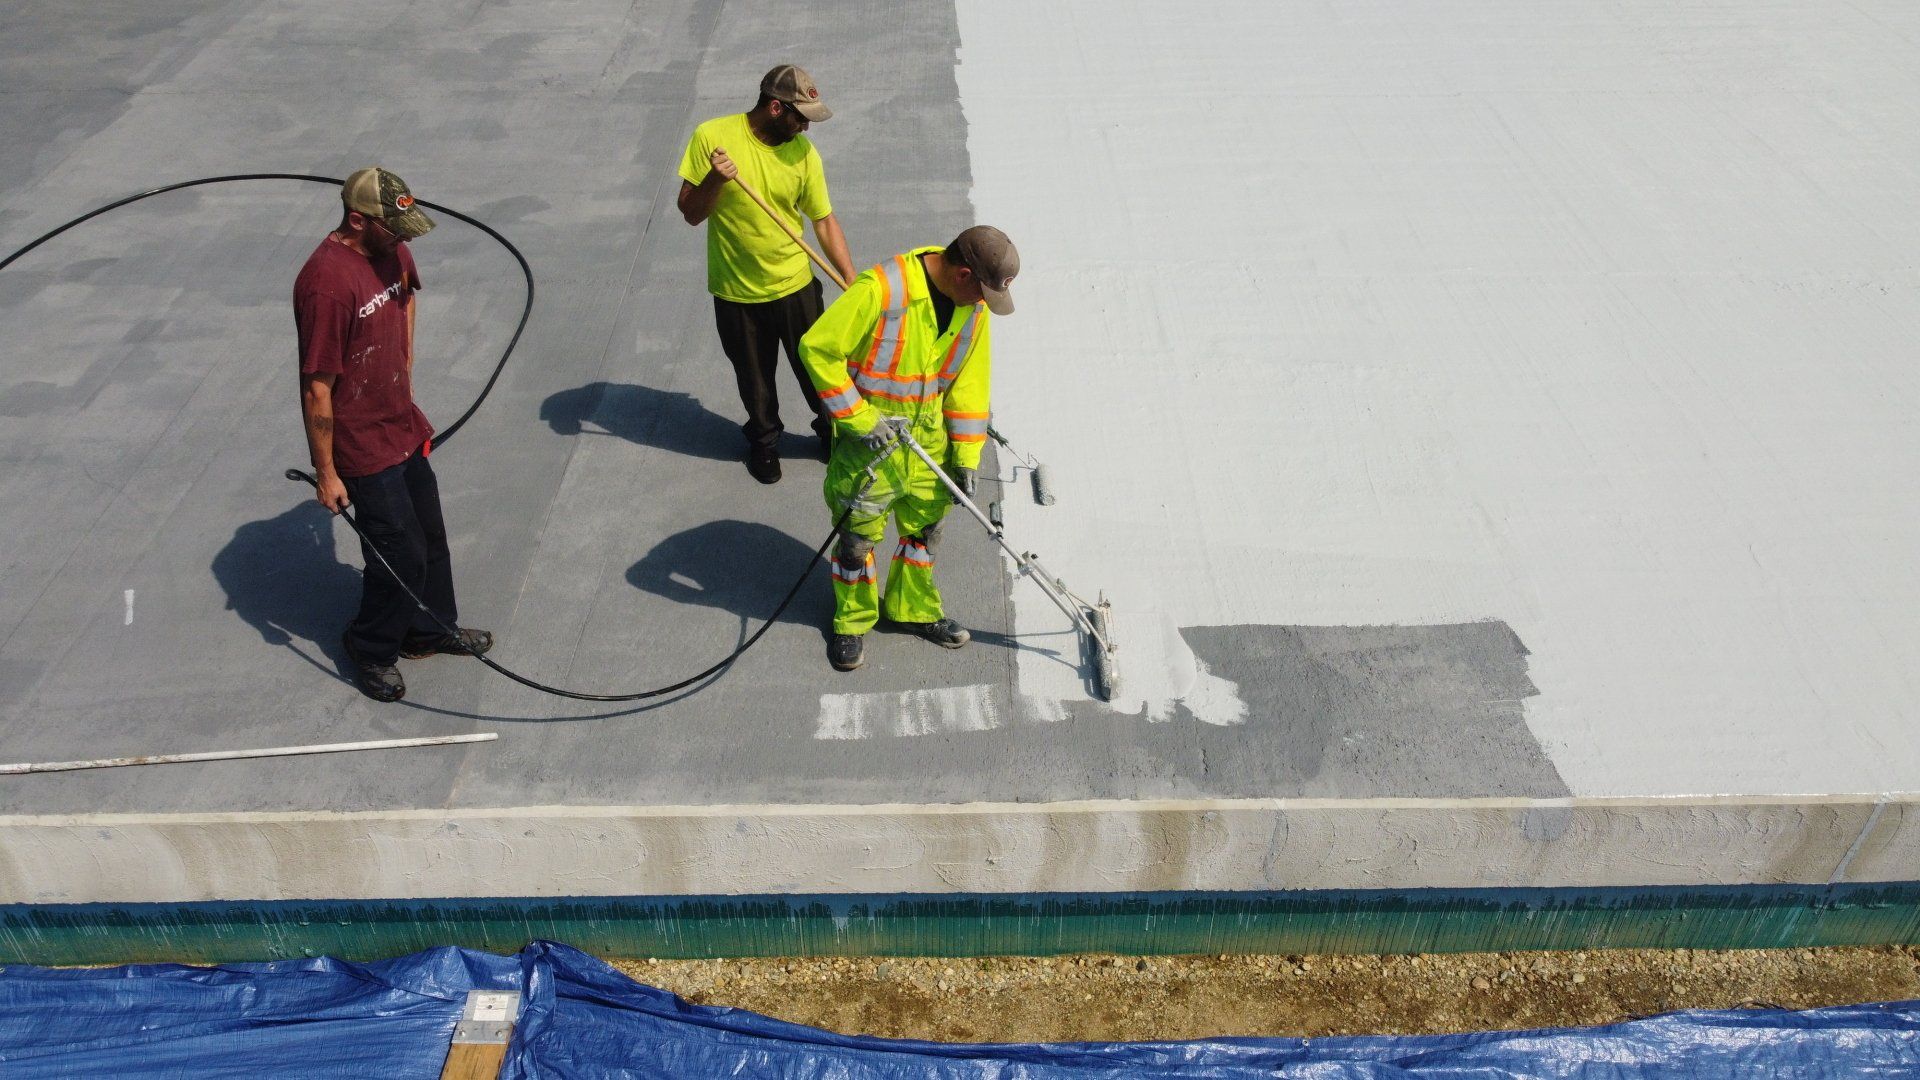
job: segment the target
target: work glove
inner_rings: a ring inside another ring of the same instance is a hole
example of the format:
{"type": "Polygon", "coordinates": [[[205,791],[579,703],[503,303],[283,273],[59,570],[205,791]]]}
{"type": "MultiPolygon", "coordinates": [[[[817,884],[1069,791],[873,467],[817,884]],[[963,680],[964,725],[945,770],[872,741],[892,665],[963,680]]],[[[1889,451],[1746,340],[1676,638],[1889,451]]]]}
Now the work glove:
{"type": "Polygon", "coordinates": [[[867,449],[877,454],[888,449],[906,433],[908,425],[906,418],[895,416],[886,416],[879,419],[875,426],[866,435],[860,436],[861,441],[867,449]]]}
{"type": "MultiPolygon", "coordinates": [[[[948,475],[956,487],[969,499],[974,496],[976,489],[976,469],[949,464],[946,469],[948,475]]],[[[957,505],[960,501],[959,496],[955,495],[952,500],[957,505]]]]}

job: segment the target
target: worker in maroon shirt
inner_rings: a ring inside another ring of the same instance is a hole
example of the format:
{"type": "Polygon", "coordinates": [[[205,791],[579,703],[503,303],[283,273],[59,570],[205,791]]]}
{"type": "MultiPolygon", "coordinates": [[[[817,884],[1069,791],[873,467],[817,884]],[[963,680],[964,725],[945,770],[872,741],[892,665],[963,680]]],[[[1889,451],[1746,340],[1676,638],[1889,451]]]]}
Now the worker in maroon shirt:
{"type": "Polygon", "coordinates": [[[342,222],[313,251],[296,279],[293,295],[300,365],[301,405],[320,503],[336,514],[351,503],[363,536],[363,592],[358,613],[344,633],[343,644],[362,690],[378,701],[395,701],[406,691],[396,660],[442,654],[479,655],[493,646],[489,632],[459,627],[438,485],[428,461],[432,428],[411,397],[416,292],[422,285],[407,243],[432,229],[435,223],[416,205],[407,185],[395,174],[375,166],[355,172],[344,182],[342,222]],[[451,636],[408,598],[400,583],[420,597],[439,621],[459,631],[451,636]],[[400,579],[375,560],[376,548],[400,579]]]}

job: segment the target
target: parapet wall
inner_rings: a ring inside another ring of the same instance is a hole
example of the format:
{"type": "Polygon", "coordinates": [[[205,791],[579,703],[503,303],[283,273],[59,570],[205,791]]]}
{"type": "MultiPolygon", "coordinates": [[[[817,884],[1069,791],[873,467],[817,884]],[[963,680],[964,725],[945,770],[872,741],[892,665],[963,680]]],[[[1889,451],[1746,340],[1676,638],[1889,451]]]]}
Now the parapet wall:
{"type": "Polygon", "coordinates": [[[511,949],[521,937],[557,936],[641,955],[717,955],[777,952],[1378,951],[1666,944],[1722,947],[1920,940],[1920,795],[1751,799],[1248,800],[908,806],[535,807],[453,811],[0,817],[0,917],[6,929],[0,959],[52,963],[175,948],[194,959],[333,951],[368,956],[430,940],[511,949]]]}

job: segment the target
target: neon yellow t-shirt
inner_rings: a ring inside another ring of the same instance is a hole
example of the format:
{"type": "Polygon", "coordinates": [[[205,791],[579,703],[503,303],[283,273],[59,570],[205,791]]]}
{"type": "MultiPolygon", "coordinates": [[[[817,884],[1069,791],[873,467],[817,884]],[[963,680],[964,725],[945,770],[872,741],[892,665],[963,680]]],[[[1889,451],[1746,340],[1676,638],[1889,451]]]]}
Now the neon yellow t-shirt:
{"type": "MultiPolygon", "coordinates": [[[[822,162],[812,143],[803,134],[778,147],[769,147],[752,133],[745,113],[711,119],[695,128],[680,166],[680,178],[697,185],[711,173],[710,152],[723,147],[743,178],[798,232],[802,231],[804,219],[816,221],[832,213],[822,162]]],[[[724,187],[707,224],[708,290],[714,295],[734,302],[753,303],[778,299],[804,287],[813,276],[807,255],[739,187],[731,182],[724,187]]]]}

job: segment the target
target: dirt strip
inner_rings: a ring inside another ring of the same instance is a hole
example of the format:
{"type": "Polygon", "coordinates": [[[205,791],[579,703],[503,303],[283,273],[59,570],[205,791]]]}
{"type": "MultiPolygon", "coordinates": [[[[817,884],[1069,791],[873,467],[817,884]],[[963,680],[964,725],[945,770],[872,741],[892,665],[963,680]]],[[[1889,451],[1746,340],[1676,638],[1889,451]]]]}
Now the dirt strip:
{"type": "Polygon", "coordinates": [[[1603,1024],[1677,1009],[1770,1006],[1798,1008],[1920,998],[1920,946],[1728,951],[1676,950],[1438,954],[1398,956],[1265,956],[1141,957],[1096,955],[1031,958],[930,959],[874,958],[683,960],[613,959],[622,972],[698,1003],[735,1006],[841,1032],[950,1041],[1170,1040],[1229,1035],[1268,1036],[1417,1033],[1603,1024]]]}

